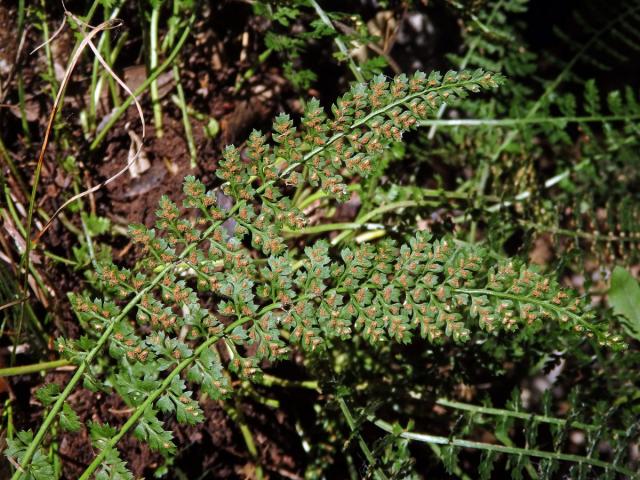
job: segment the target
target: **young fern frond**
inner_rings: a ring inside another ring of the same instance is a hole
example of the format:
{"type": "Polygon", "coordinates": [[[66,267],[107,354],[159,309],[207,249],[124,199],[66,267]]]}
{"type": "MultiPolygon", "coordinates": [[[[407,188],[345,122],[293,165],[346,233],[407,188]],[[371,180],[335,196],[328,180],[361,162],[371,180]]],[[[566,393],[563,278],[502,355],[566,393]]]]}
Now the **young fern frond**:
{"type": "MultiPolygon", "coordinates": [[[[204,420],[202,411],[190,385],[198,385],[210,398],[219,399],[233,394],[226,370],[245,380],[259,374],[262,362],[286,358],[291,346],[310,351],[330,347],[332,342],[359,335],[373,344],[391,341],[406,343],[417,335],[431,342],[466,342],[472,337],[522,329],[534,335],[550,321],[608,346],[620,346],[620,340],[593,318],[583,300],[550,280],[514,262],[496,264],[478,248],[459,245],[451,238],[433,240],[429,233],[419,232],[401,246],[391,240],[345,249],[336,256],[324,240],[307,247],[299,259],[283,240],[283,231],[301,229],[307,219],[292,206],[291,189],[308,183],[341,200],[348,196],[344,176],[366,176],[382,151],[446,102],[500,85],[502,76],[480,71],[403,75],[389,81],[381,75],[368,84],[355,85],[326,114],[316,101],[309,101],[298,130],[286,114],[276,118],[271,142],[259,132],[252,132],[244,151],[232,146],[227,148],[216,174],[224,181],[221,191],[206,191],[205,185],[193,177],[185,178],[183,209],[165,196],[158,204],[156,230],[136,224],[129,230],[143,257],[131,271],[108,263],[97,269],[95,279],[102,291],[102,297],[71,296],[72,304],[87,334],[79,339],[58,339],[57,351],[79,366],[64,390],[55,396],[43,424],[26,447],[12,450],[23,471],[32,474],[42,455],[40,445],[55,419],[70,411],[66,399],[82,378],[90,388],[114,389],[134,412],[118,431],[107,425],[91,424],[90,429],[97,456],[81,477],[129,478],[115,447],[128,431],[167,457],[175,451],[172,435],[158,418],[160,413],[174,413],[179,423],[195,424],[204,420]],[[114,362],[104,380],[94,371],[92,361],[106,347],[114,362]],[[221,357],[216,346],[226,346],[227,357],[221,357]]],[[[24,477],[20,470],[13,478],[24,477]]]]}

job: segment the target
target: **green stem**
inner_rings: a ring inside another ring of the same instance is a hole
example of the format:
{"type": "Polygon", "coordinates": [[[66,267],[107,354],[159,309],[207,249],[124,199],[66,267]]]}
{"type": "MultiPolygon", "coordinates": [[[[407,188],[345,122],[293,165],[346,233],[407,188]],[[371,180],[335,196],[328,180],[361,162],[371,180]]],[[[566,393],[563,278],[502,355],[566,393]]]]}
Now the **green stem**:
{"type": "Polygon", "coordinates": [[[181,81],[180,71],[178,65],[173,65],[173,74],[177,90],[179,102],[179,106],[181,110],[186,139],[190,156],[190,166],[193,170],[197,165],[197,153],[193,136],[191,122],[189,118],[188,108],[181,81]]]}
{"type": "Polygon", "coordinates": [[[375,467],[376,461],[370,449],[362,437],[357,431],[357,425],[347,405],[343,398],[339,397],[338,396],[337,401],[344,417],[350,429],[355,435],[359,445],[368,463],[373,469],[374,475],[377,479],[386,480],[388,477],[381,471],[375,467]]]}
{"type": "Polygon", "coordinates": [[[50,258],[55,261],[68,265],[75,267],[79,267],[79,263],[75,261],[66,258],[53,253],[48,251],[44,251],[44,256],[50,258]]]}
{"type": "Polygon", "coordinates": [[[316,0],[311,0],[311,3],[316,11],[322,22],[333,31],[335,32],[334,42],[349,64],[349,67],[357,81],[361,83],[365,83],[365,79],[360,68],[353,59],[346,46],[340,37],[329,17],[316,0]]]}
{"type": "MultiPolygon", "coordinates": [[[[154,3],[151,13],[150,22],[149,68],[151,73],[156,70],[158,63],[158,31],[159,17],[161,2],[159,1],[154,3]]],[[[156,131],[156,135],[159,139],[163,136],[162,113],[162,108],[160,102],[157,76],[150,82],[150,91],[156,131]]]]}
{"type": "MultiPolygon", "coordinates": [[[[134,93],[135,98],[140,96],[150,85],[157,78],[172,64],[188,37],[193,23],[196,17],[194,13],[190,18],[188,23],[174,48],[164,62],[157,68],[151,72],[147,78],[134,93]]],[[[133,99],[130,95],[118,108],[114,110],[105,126],[100,131],[90,145],[90,150],[94,150],[98,148],[107,135],[109,131],[126,110],[133,103],[133,99]]]]}
{"type": "MultiPolygon", "coordinates": [[[[107,47],[110,54],[110,64],[114,65],[117,59],[125,45],[128,39],[128,32],[125,32],[119,36],[115,46],[112,48],[109,41],[107,47]]],[[[114,108],[120,107],[121,99],[119,92],[119,87],[112,75],[106,75],[104,72],[102,78],[106,76],[109,87],[111,93],[111,97],[114,108]]]]}
{"type": "Polygon", "coordinates": [[[292,230],[285,228],[283,228],[282,232],[290,236],[312,235],[327,232],[342,230],[355,230],[362,227],[364,223],[358,222],[339,222],[337,223],[333,223],[321,224],[303,228],[299,230],[292,230]]]}
{"type": "Polygon", "coordinates": [[[571,230],[548,225],[541,224],[524,220],[520,220],[519,223],[524,226],[532,228],[539,232],[548,232],[557,235],[587,240],[591,242],[600,242],[609,243],[614,242],[623,244],[626,243],[631,243],[635,244],[640,242],[640,232],[629,232],[626,236],[603,233],[597,231],[589,232],[578,230],[571,230]]]}
{"type": "Polygon", "coordinates": [[[264,373],[257,378],[257,381],[262,385],[270,388],[274,386],[277,386],[285,388],[300,388],[314,390],[320,392],[320,390],[318,382],[314,380],[309,380],[299,381],[280,378],[269,374],[264,373]]]}
{"type": "MultiPolygon", "coordinates": [[[[313,193],[304,197],[300,196],[296,205],[295,201],[294,204],[299,210],[303,210],[309,206],[314,202],[323,198],[328,197],[327,193],[321,190],[318,190],[313,193]]],[[[360,184],[351,184],[347,186],[347,191],[351,192],[356,191],[360,191],[362,187],[360,184]]]]}
{"type": "MultiPolygon", "coordinates": [[[[432,202],[422,202],[411,200],[403,200],[405,201],[400,201],[381,206],[369,212],[358,219],[354,223],[360,226],[360,227],[377,216],[390,211],[405,208],[418,207],[426,204],[430,204],[432,202]]],[[[334,238],[331,243],[333,245],[337,245],[351,234],[351,229],[349,229],[334,238]]]]}
{"type": "MultiPolygon", "coordinates": [[[[404,208],[418,207],[432,205],[434,202],[427,200],[405,200],[383,205],[362,216],[353,222],[346,222],[322,224],[304,228],[297,230],[283,229],[283,233],[291,235],[309,235],[339,230],[343,230],[347,231],[336,237],[331,243],[335,245],[343,241],[352,230],[357,230],[364,226],[367,222],[380,215],[387,212],[404,208]]],[[[446,191],[433,189],[420,189],[418,193],[420,197],[437,199],[442,198],[458,200],[469,200],[468,194],[457,192],[446,191]]],[[[309,204],[327,195],[322,192],[318,192],[306,198],[301,204],[300,208],[309,204]]],[[[353,191],[359,189],[358,185],[353,191]]]]}
{"type": "MultiPolygon", "coordinates": [[[[600,460],[588,457],[578,455],[532,449],[507,446],[440,436],[413,432],[404,431],[398,435],[403,438],[429,444],[445,445],[449,445],[457,447],[483,450],[514,455],[518,455],[584,464],[588,464],[608,470],[612,470],[627,476],[629,478],[638,478],[638,474],[626,468],[600,460]]],[[[385,421],[373,417],[369,417],[370,421],[379,428],[390,434],[395,434],[393,426],[385,421]]]]}
{"type": "Polygon", "coordinates": [[[238,426],[248,451],[255,465],[255,478],[258,480],[264,480],[264,474],[262,466],[260,463],[259,453],[254,440],[253,435],[248,425],[244,416],[239,407],[239,402],[235,401],[235,407],[225,403],[224,409],[230,417],[238,426]]]}
{"type": "Polygon", "coordinates": [[[533,124],[554,123],[600,123],[626,121],[631,121],[640,119],[640,114],[631,114],[627,115],[579,116],[544,117],[528,118],[478,119],[442,119],[422,120],[417,123],[422,127],[431,126],[448,127],[469,126],[471,127],[482,126],[503,127],[533,124]]]}
{"type": "Polygon", "coordinates": [[[437,404],[443,406],[485,415],[491,415],[516,418],[524,420],[529,420],[533,419],[538,422],[552,424],[564,427],[567,423],[573,428],[591,431],[596,431],[600,428],[595,425],[587,424],[579,422],[568,421],[564,419],[509,410],[481,406],[459,402],[441,398],[436,401],[437,404]]]}
{"type": "Polygon", "coordinates": [[[0,369],[0,377],[14,376],[19,375],[25,375],[57,368],[70,365],[69,361],[65,359],[46,362],[42,362],[35,364],[4,368],[0,369]]]}
{"type": "Polygon", "coordinates": [[[41,0],[40,4],[41,8],[41,26],[43,34],[44,46],[47,68],[47,72],[49,79],[51,89],[52,97],[55,100],[58,88],[55,71],[53,55],[51,50],[48,23],[47,23],[45,6],[46,6],[45,0],[41,0]]]}
{"type": "MultiPolygon", "coordinates": [[[[97,106],[100,100],[104,76],[98,72],[100,72],[100,63],[97,57],[94,60],[92,69],[90,93],[89,112],[88,118],[91,131],[95,128],[97,106]]],[[[109,47],[110,41],[110,31],[105,31],[101,37],[96,48],[100,52],[109,47]]],[[[105,18],[115,19],[119,12],[121,6],[116,6],[111,12],[105,5],[105,10],[104,12],[105,18]]],[[[105,60],[113,64],[114,58],[107,53],[105,56],[105,60]]]]}

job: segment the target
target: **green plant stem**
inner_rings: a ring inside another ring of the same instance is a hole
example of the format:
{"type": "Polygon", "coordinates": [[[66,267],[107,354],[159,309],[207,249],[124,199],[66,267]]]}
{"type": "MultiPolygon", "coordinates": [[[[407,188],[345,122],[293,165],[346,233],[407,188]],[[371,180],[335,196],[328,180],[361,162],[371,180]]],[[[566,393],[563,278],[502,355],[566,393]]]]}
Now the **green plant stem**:
{"type": "MultiPolygon", "coordinates": [[[[90,93],[91,98],[89,104],[89,125],[92,132],[95,127],[97,106],[99,102],[101,94],[103,81],[104,77],[99,73],[100,69],[100,63],[97,57],[94,60],[92,69],[90,93]]],[[[98,53],[110,46],[110,31],[105,31],[98,42],[97,47],[98,53]]],[[[104,18],[115,19],[119,12],[120,6],[118,5],[109,12],[108,8],[105,6],[104,18]]],[[[111,56],[108,51],[104,59],[112,64],[115,59],[111,56]]]]}
{"type": "MultiPolygon", "coordinates": [[[[372,219],[381,214],[398,209],[433,205],[433,202],[428,200],[404,200],[381,206],[362,216],[351,223],[362,226],[372,219]]],[[[422,198],[457,200],[470,201],[468,193],[441,190],[437,189],[419,189],[415,192],[422,198]]],[[[353,232],[349,231],[345,231],[332,240],[332,245],[336,245],[346,239],[353,232]]],[[[353,230],[351,227],[336,229],[349,230],[353,230]]],[[[496,197],[486,196],[487,199],[496,197]]]]}
{"type": "Polygon", "coordinates": [[[90,260],[96,270],[98,269],[98,266],[95,254],[91,232],[90,233],[89,229],[86,224],[84,212],[82,212],[80,218],[86,244],[90,260]]]}
{"type": "Polygon", "coordinates": [[[357,431],[357,425],[347,405],[343,398],[339,397],[338,396],[337,401],[343,415],[350,429],[355,435],[360,448],[370,466],[372,467],[374,475],[377,479],[383,480],[387,480],[388,477],[382,471],[376,467],[376,461],[370,449],[362,437],[357,431]]]}
{"type": "Polygon", "coordinates": [[[14,367],[4,368],[0,369],[0,377],[33,374],[32,373],[49,370],[65,366],[70,365],[69,361],[65,359],[46,362],[42,362],[35,364],[14,367]]]}
{"type": "MultiPolygon", "coordinates": [[[[23,71],[22,67],[17,69],[18,93],[18,98],[20,113],[22,130],[29,145],[31,139],[26,112],[25,95],[23,71]]],[[[22,39],[25,34],[24,30],[25,20],[25,0],[19,0],[18,5],[17,34],[19,39],[22,39]]],[[[16,62],[20,61],[16,58],[16,62]]]]}
{"type": "Polygon", "coordinates": [[[324,24],[337,34],[334,38],[334,42],[349,64],[349,67],[357,81],[363,83],[366,81],[359,66],[354,61],[342,39],[340,39],[339,35],[330,19],[326,13],[321,7],[316,0],[310,0],[310,1],[319,17],[324,24]]]}
{"type": "Polygon", "coordinates": [[[569,422],[570,427],[590,431],[596,431],[600,428],[596,425],[592,425],[579,422],[568,421],[561,418],[533,414],[510,410],[487,407],[464,403],[441,398],[436,401],[437,404],[442,406],[471,412],[479,414],[516,418],[524,420],[529,420],[533,419],[538,422],[552,424],[565,427],[569,422]]]}
{"type": "MultiPolygon", "coordinates": [[[[552,177],[544,182],[544,188],[550,188],[558,184],[569,177],[572,172],[578,172],[591,163],[587,159],[571,168],[564,171],[552,177]]],[[[510,200],[505,200],[485,208],[487,212],[493,213],[510,206],[517,202],[525,200],[531,197],[531,192],[529,189],[518,194],[510,200]]],[[[461,223],[467,220],[467,213],[453,218],[452,223],[461,223]]],[[[481,196],[485,200],[494,201],[496,197],[486,196],[481,196]]]]}
{"type": "MultiPolygon", "coordinates": [[[[111,54],[110,57],[110,62],[113,66],[125,45],[128,39],[129,33],[125,32],[119,36],[117,41],[114,47],[112,48],[109,46],[111,54]]],[[[115,108],[118,108],[122,102],[119,91],[119,87],[112,75],[106,75],[107,80],[111,93],[112,102],[115,108]]],[[[102,78],[104,78],[104,73],[102,78]]]]}
{"type": "Polygon", "coordinates": [[[190,167],[193,169],[197,167],[197,153],[193,136],[191,122],[189,116],[188,109],[181,81],[180,70],[178,65],[173,65],[173,74],[177,90],[179,102],[179,106],[181,110],[184,129],[190,156],[190,167]]]}
{"type": "MultiPolygon", "coordinates": [[[[409,208],[422,206],[426,204],[430,204],[432,202],[421,202],[410,200],[403,200],[405,201],[400,201],[381,206],[369,212],[358,219],[354,223],[361,226],[377,216],[385,213],[391,211],[404,208],[409,208]]],[[[336,236],[331,242],[332,245],[337,245],[345,239],[351,234],[351,229],[349,229],[336,236]]]]}
{"type": "Polygon", "coordinates": [[[283,233],[292,236],[311,235],[328,232],[343,230],[355,230],[360,229],[364,224],[360,222],[340,222],[336,223],[331,223],[321,224],[303,228],[299,230],[295,230],[283,229],[283,233]]]}
{"type": "Polygon", "coordinates": [[[520,220],[519,223],[524,226],[532,228],[539,232],[548,232],[557,235],[572,237],[576,239],[584,239],[593,242],[602,242],[607,243],[614,242],[623,244],[626,243],[640,243],[640,232],[630,232],[625,236],[602,233],[597,231],[589,232],[578,230],[571,230],[537,223],[524,220],[520,220]]]}
{"type": "Polygon", "coordinates": [[[40,0],[41,14],[41,26],[43,35],[45,55],[46,56],[47,72],[49,77],[49,83],[51,88],[52,98],[55,100],[59,86],[57,84],[53,55],[51,50],[48,23],[47,23],[45,7],[46,5],[45,0],[40,0]]]}
{"type": "MultiPolygon", "coordinates": [[[[303,197],[301,193],[298,199],[298,203],[294,202],[294,204],[298,209],[303,210],[309,206],[316,201],[324,198],[329,197],[327,193],[321,190],[318,190],[313,193],[303,197]]],[[[352,192],[356,191],[360,191],[362,188],[360,184],[351,184],[347,186],[347,191],[352,192]]]]}
{"type": "MultiPolygon", "coordinates": [[[[511,447],[507,446],[440,436],[413,432],[404,431],[398,435],[405,439],[417,441],[424,443],[442,445],[449,445],[462,448],[476,449],[523,456],[542,458],[553,460],[571,462],[581,464],[587,464],[602,468],[606,470],[612,470],[627,476],[629,478],[638,478],[638,474],[626,468],[600,460],[584,456],[539,450],[527,448],[511,447]]],[[[393,426],[385,421],[373,417],[369,417],[370,421],[379,428],[388,433],[395,434],[393,426]]]]}
{"type": "MultiPolygon", "coordinates": [[[[159,16],[162,2],[158,1],[153,3],[150,19],[149,44],[149,66],[150,72],[154,72],[158,64],[158,34],[159,16]]],[[[154,118],[156,136],[160,139],[163,135],[163,126],[162,109],[160,101],[157,76],[151,80],[150,87],[150,93],[154,118]]]]}
{"type": "Polygon", "coordinates": [[[3,413],[2,416],[7,418],[6,419],[7,426],[6,431],[6,436],[11,439],[14,437],[15,427],[13,421],[13,415],[12,400],[11,398],[7,398],[4,403],[3,413]]]}
{"type": "Polygon", "coordinates": [[[631,121],[640,119],[640,113],[633,115],[615,115],[571,116],[520,118],[486,119],[444,119],[422,120],[418,122],[421,127],[431,126],[446,127],[456,127],[460,126],[479,127],[483,126],[500,127],[518,126],[522,125],[552,123],[601,123],[627,121],[631,121]]]}
{"type": "Polygon", "coordinates": [[[264,373],[256,380],[262,385],[270,388],[274,386],[277,386],[285,388],[301,388],[305,389],[314,390],[320,392],[320,390],[318,382],[314,380],[306,380],[302,381],[290,380],[277,377],[269,374],[264,373]]]}
{"type": "Polygon", "coordinates": [[[227,402],[224,406],[224,409],[230,417],[238,426],[248,451],[255,465],[255,478],[258,480],[264,480],[264,474],[262,466],[260,463],[259,453],[254,440],[253,435],[248,425],[244,416],[239,407],[239,402],[236,401],[234,406],[230,405],[227,402]]]}
{"type": "MultiPolygon", "coordinates": [[[[156,80],[173,62],[190,34],[192,25],[196,17],[195,14],[192,14],[177,43],[169,55],[163,63],[150,73],[147,78],[134,93],[135,98],[139,96],[149,87],[153,80],[156,80]]],[[[94,150],[98,148],[107,135],[109,131],[121,116],[133,102],[133,99],[130,95],[119,107],[114,110],[105,126],[100,130],[93,141],[90,145],[90,150],[94,150]]]]}
{"type": "Polygon", "coordinates": [[[68,265],[75,267],[79,267],[79,263],[75,261],[71,260],[48,251],[44,251],[44,256],[50,258],[55,261],[68,265]]]}

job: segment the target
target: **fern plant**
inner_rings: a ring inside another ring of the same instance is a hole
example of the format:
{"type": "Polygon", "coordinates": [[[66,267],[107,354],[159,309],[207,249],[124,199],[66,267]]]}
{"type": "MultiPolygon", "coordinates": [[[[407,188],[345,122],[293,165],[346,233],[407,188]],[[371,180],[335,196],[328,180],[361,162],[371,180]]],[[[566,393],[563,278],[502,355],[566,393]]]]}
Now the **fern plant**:
{"type": "Polygon", "coordinates": [[[230,375],[249,380],[260,377],[263,365],[287,358],[292,347],[311,352],[329,349],[336,343],[356,336],[374,345],[396,342],[404,345],[417,336],[435,344],[445,342],[465,343],[474,337],[519,331],[534,336],[550,323],[608,347],[621,347],[623,341],[592,315],[582,298],[516,261],[497,262],[483,250],[448,237],[434,239],[428,232],[417,232],[405,242],[387,240],[334,251],[325,240],[309,244],[301,254],[284,240],[284,231],[302,230],[307,218],[292,204],[296,189],[309,185],[336,199],[345,200],[348,190],[345,177],[366,177],[381,154],[420,121],[436,113],[441,105],[502,84],[502,76],[481,70],[401,76],[388,80],[380,75],[368,84],[356,84],[325,113],[316,100],[309,101],[298,128],[287,114],[276,117],[271,138],[254,130],[243,149],[227,147],[216,174],[224,182],[219,190],[208,190],[196,177],[185,178],[182,207],[165,196],[159,203],[155,230],[133,224],[129,235],[139,247],[140,260],[132,270],[105,263],[95,271],[94,281],[100,295],[71,295],[71,302],[85,333],[80,339],[57,339],[56,350],[78,367],[65,386],[47,386],[38,393],[47,413],[37,433],[21,432],[6,451],[20,467],[13,478],[46,478],[51,472],[42,445],[54,424],[73,432],[83,427],[67,400],[82,379],[86,388],[116,392],[133,411],[121,427],[89,422],[88,429],[97,455],[80,478],[132,478],[117,450],[118,443],[128,432],[169,458],[176,450],[172,433],[164,427],[163,414],[174,414],[179,423],[196,424],[204,420],[197,391],[215,400],[234,396],[230,375]],[[104,375],[96,367],[96,361],[107,350],[111,360],[104,375]]]}
{"type": "MultiPolygon", "coordinates": [[[[458,194],[473,189],[475,198],[471,201],[461,196],[468,214],[456,217],[456,223],[471,221],[471,238],[479,222],[485,225],[492,244],[499,250],[513,237],[532,240],[545,234],[550,237],[557,253],[566,252],[562,259],[582,272],[588,250],[598,262],[608,265],[618,258],[630,263],[638,258],[637,213],[637,194],[631,186],[635,180],[638,109],[636,95],[631,87],[601,95],[597,82],[582,75],[580,68],[590,64],[596,70],[609,69],[629,58],[632,45],[624,40],[623,33],[633,29],[639,7],[637,2],[622,3],[603,15],[608,5],[602,2],[593,2],[575,11],[575,22],[590,36],[563,43],[571,50],[565,59],[554,58],[551,66],[532,79],[532,73],[539,67],[537,58],[525,40],[522,16],[530,6],[527,0],[502,0],[482,7],[465,18],[464,48],[461,54],[449,56],[453,66],[490,68],[508,75],[513,81],[489,102],[466,102],[461,110],[470,118],[459,118],[459,110],[449,118],[443,107],[438,113],[439,118],[422,121],[421,125],[430,127],[428,134],[421,134],[411,151],[418,161],[445,162],[458,166],[474,165],[473,178],[459,178],[458,194]],[[602,180],[617,176],[615,185],[602,180]],[[550,169],[546,158],[554,158],[550,169]]],[[[567,35],[557,32],[565,41],[567,35]]]]}

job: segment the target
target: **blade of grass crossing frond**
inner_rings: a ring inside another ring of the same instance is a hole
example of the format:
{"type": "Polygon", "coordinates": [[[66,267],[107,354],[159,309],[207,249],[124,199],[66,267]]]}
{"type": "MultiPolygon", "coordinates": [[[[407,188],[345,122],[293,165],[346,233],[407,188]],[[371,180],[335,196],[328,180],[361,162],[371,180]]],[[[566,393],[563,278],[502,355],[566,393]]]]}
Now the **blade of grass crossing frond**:
{"type": "Polygon", "coordinates": [[[461,126],[470,127],[484,127],[488,126],[503,127],[515,126],[531,124],[558,123],[596,123],[623,122],[636,120],[640,120],[640,115],[637,114],[633,115],[574,116],[526,118],[481,119],[444,119],[424,120],[420,121],[420,126],[457,127],[461,126]]]}
{"type": "MultiPolygon", "coordinates": [[[[586,464],[598,467],[603,469],[617,472],[630,478],[638,478],[638,473],[621,466],[593,458],[572,454],[568,454],[557,452],[552,452],[526,448],[513,447],[502,445],[481,442],[421,433],[403,431],[398,435],[402,438],[429,444],[444,445],[502,453],[512,455],[520,455],[524,456],[570,462],[580,464],[586,464]]],[[[369,417],[370,421],[379,428],[388,433],[395,434],[393,426],[385,421],[373,417],[369,417]]]]}
{"type": "Polygon", "coordinates": [[[338,33],[335,28],[329,17],[316,0],[311,0],[311,3],[322,22],[337,34],[334,38],[335,44],[346,59],[348,61],[349,67],[357,81],[361,83],[365,83],[365,79],[359,66],[355,62],[343,41],[339,38],[338,33]]]}

